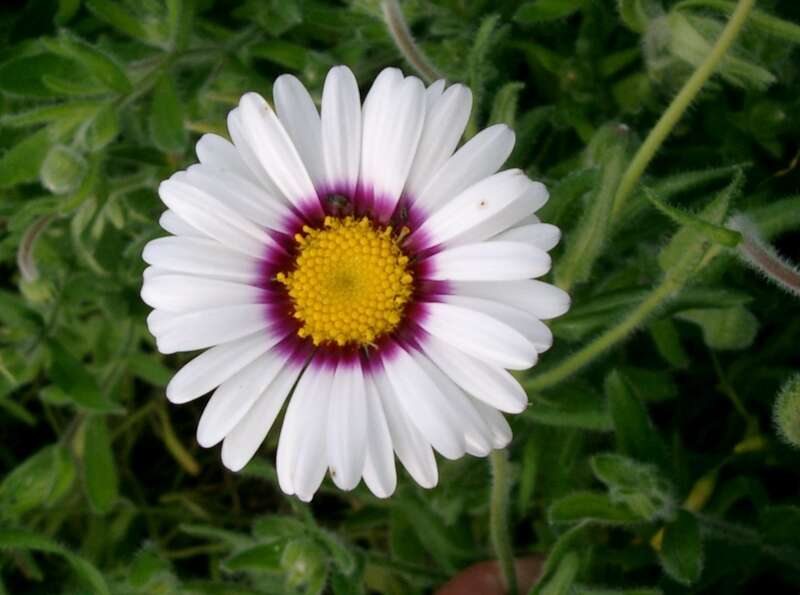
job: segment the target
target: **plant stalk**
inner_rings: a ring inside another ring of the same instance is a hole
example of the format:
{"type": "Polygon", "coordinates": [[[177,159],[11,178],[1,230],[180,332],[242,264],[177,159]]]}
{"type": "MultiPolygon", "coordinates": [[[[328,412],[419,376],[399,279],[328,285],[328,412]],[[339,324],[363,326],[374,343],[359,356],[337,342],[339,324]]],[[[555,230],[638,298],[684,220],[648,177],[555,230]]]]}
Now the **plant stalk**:
{"type": "Polygon", "coordinates": [[[538,391],[552,386],[569,377],[588,364],[603,353],[621,341],[640,326],[646,319],[680,288],[680,284],[668,277],[655,287],[647,298],[627,315],[621,323],[607,330],[581,349],[552,369],[535,377],[524,385],[530,391],[538,391]]]}
{"type": "Polygon", "coordinates": [[[492,482],[490,506],[490,536],[495,555],[501,570],[507,593],[511,595],[517,595],[517,587],[515,563],[509,528],[509,497],[511,482],[508,453],[505,449],[496,449],[491,452],[489,457],[492,473],[492,482]]]}
{"type": "Polygon", "coordinates": [[[619,216],[625,201],[634,189],[645,170],[665,140],[701,89],[714,72],[743,27],[755,3],[755,0],[739,0],[728,22],[707,57],[695,70],[663,114],[640,147],[623,175],[614,200],[611,215],[611,222],[615,223],[619,216]]]}
{"type": "Polygon", "coordinates": [[[401,10],[397,0],[384,0],[382,4],[385,23],[395,44],[406,60],[428,84],[443,77],[415,42],[401,10]]]}

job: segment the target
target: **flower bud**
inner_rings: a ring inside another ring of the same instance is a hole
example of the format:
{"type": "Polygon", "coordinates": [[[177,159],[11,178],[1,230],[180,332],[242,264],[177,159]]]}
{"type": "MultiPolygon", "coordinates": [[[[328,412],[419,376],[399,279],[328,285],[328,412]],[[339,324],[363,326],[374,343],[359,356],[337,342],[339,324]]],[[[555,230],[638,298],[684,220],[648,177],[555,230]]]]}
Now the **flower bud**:
{"type": "Polygon", "coordinates": [[[786,442],[791,445],[800,448],[800,374],[795,374],[783,385],[775,403],[773,413],[776,426],[779,433],[786,442]]]}

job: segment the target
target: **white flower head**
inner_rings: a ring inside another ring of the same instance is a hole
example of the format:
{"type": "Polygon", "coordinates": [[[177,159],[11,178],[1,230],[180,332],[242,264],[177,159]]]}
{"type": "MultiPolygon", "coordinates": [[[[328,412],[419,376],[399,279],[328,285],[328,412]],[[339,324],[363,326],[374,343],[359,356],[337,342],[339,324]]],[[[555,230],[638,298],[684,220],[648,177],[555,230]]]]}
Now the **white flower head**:
{"type": "Polygon", "coordinates": [[[239,470],[252,458],[288,400],[277,452],[277,470],[281,489],[308,502],[328,471],[338,488],[352,490],[362,478],[374,495],[387,498],[396,487],[395,454],[419,485],[433,487],[438,479],[434,450],[450,460],[468,453],[481,457],[508,444],[512,433],[501,412],[518,413],[527,406],[527,394],[508,371],[529,369],[552,343],[552,334],[541,321],[565,313],[570,299],[562,290],[534,279],[550,270],[549,250],[559,241],[559,230],[533,215],[549,198],[544,186],[515,169],[498,172],[514,146],[514,133],[505,125],[490,126],[456,149],[470,115],[471,93],[465,86],[438,81],[429,87],[391,67],[381,72],[362,104],[355,78],[346,66],[331,68],[325,81],[320,114],[305,87],[294,76],[282,75],[274,84],[274,110],[259,94],[247,93],[227,118],[232,143],[216,135],[203,135],[196,147],[199,162],[160,184],[159,195],[168,208],[159,221],[170,236],[151,241],[145,248],[144,301],[154,309],[147,322],[162,354],[206,349],[176,373],[166,390],[170,401],[183,404],[213,390],[199,423],[197,440],[205,448],[222,442],[222,461],[230,470],[239,470]]]}

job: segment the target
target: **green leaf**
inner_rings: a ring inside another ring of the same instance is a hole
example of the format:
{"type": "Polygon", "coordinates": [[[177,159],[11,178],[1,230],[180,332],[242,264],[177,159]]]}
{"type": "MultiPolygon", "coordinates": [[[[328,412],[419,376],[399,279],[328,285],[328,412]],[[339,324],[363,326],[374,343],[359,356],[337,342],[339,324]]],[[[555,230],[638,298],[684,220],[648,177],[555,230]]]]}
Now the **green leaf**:
{"type": "Polygon", "coordinates": [[[572,593],[572,589],[580,567],[580,559],[575,552],[569,552],[563,557],[555,571],[541,587],[536,592],[542,595],[568,595],[572,593]]]}
{"type": "Polygon", "coordinates": [[[281,39],[274,39],[252,44],[248,47],[248,51],[251,56],[269,61],[289,69],[296,70],[302,70],[306,65],[310,51],[309,49],[301,45],[291,43],[281,39]]]}
{"type": "MultiPolygon", "coordinates": [[[[170,578],[172,570],[169,562],[155,552],[147,549],[144,549],[137,553],[129,569],[128,581],[131,586],[135,588],[142,589],[148,587],[156,587],[152,584],[160,579],[170,578]]],[[[157,588],[151,588],[150,593],[158,592],[157,588]]]]}
{"type": "Polygon", "coordinates": [[[526,3],[519,7],[514,16],[514,20],[523,24],[532,24],[546,22],[564,18],[569,16],[581,8],[584,4],[584,0],[536,0],[526,3]]]}
{"type": "Polygon", "coordinates": [[[273,541],[297,537],[311,530],[305,523],[293,517],[280,515],[270,515],[259,518],[253,525],[253,535],[261,541],[273,541]]]}
{"type": "Polygon", "coordinates": [[[256,545],[242,549],[234,553],[223,561],[223,567],[230,572],[239,572],[243,571],[252,572],[283,573],[283,568],[281,562],[286,544],[286,540],[282,539],[274,542],[256,545]]]}
{"type": "Polygon", "coordinates": [[[149,118],[149,130],[153,142],[161,151],[169,153],[179,153],[184,151],[188,137],[184,125],[184,113],[183,106],[178,96],[173,77],[166,75],[160,79],[155,88],[152,99],[149,118]]]}
{"type": "Polygon", "coordinates": [[[112,0],[86,0],[85,5],[97,18],[107,23],[121,32],[131,37],[147,43],[151,43],[150,36],[139,20],[126,11],[121,4],[112,0]]]}
{"type": "Polygon", "coordinates": [[[52,142],[47,129],[42,129],[28,136],[3,154],[0,158],[0,188],[8,188],[17,184],[30,182],[38,179],[40,169],[50,148],[52,142]]]}
{"type": "Polygon", "coordinates": [[[75,466],[68,451],[60,446],[52,445],[44,448],[28,458],[10,472],[0,484],[0,515],[15,518],[37,508],[53,506],[62,498],[71,487],[76,475],[75,466]]]}
{"type": "MultiPolygon", "coordinates": [[[[475,117],[483,102],[487,80],[491,74],[491,67],[488,63],[490,54],[498,39],[498,33],[499,15],[493,14],[483,18],[474,36],[473,41],[466,59],[469,85],[473,95],[473,108],[471,118],[475,117]]],[[[475,127],[473,122],[470,127],[475,127]]],[[[468,137],[470,130],[468,126],[468,137]]],[[[476,133],[475,129],[472,134],[476,133]]]]}
{"type": "Polygon", "coordinates": [[[686,310],[676,315],[680,318],[697,324],[702,330],[704,342],[711,348],[715,350],[741,350],[749,348],[752,344],[756,336],[759,324],[755,316],[743,307],[734,307],[730,308],[686,310]]]}
{"type": "Polygon", "coordinates": [[[212,525],[190,524],[181,524],[179,527],[180,531],[188,535],[218,543],[223,543],[238,548],[246,548],[254,544],[252,538],[245,534],[220,528],[212,525]]]}
{"type": "MultiPolygon", "coordinates": [[[[670,241],[661,251],[658,256],[659,264],[665,273],[679,283],[684,283],[694,275],[700,267],[706,264],[705,260],[710,248],[710,243],[707,237],[701,233],[692,225],[683,225],[674,235],[670,241]]],[[[744,179],[742,171],[738,171],[727,187],[717,194],[713,200],[697,215],[700,219],[712,224],[721,225],[725,220],[729,212],[733,199],[739,196],[744,179]]]]}
{"type": "Polygon", "coordinates": [[[85,367],[83,363],[74,357],[58,343],[50,342],[51,363],[49,372],[51,380],[76,406],[86,410],[101,413],[122,412],[121,407],[103,395],[95,379],[85,367]]]}
{"type": "Polygon", "coordinates": [[[272,36],[279,37],[290,29],[300,24],[303,20],[302,5],[296,0],[248,0],[237,10],[236,15],[256,23],[272,36]]]}
{"type": "Polygon", "coordinates": [[[306,585],[306,592],[318,592],[324,585],[327,574],[324,553],[314,541],[307,539],[297,539],[288,543],[284,549],[280,564],[286,575],[287,584],[292,587],[297,587],[301,585],[306,585]]]}
{"type": "MultiPolygon", "coordinates": [[[[69,75],[55,75],[47,74],[42,77],[42,82],[53,94],[58,95],[80,97],[84,97],[100,95],[106,95],[107,89],[96,79],[86,74],[76,76],[74,72],[69,75]]],[[[79,68],[76,64],[75,69],[79,68]]]]}
{"type": "Polygon", "coordinates": [[[669,364],[677,368],[683,369],[688,367],[690,363],[689,357],[682,345],[680,335],[676,326],[672,320],[668,318],[662,318],[651,323],[649,327],[649,331],[659,353],[669,364]]]}
{"type": "Polygon", "coordinates": [[[194,0],[166,0],[168,30],[172,48],[179,51],[184,50],[188,44],[190,35],[194,21],[194,0]]]}
{"type": "Polygon", "coordinates": [[[537,423],[559,427],[569,427],[580,428],[593,431],[610,431],[613,427],[611,418],[605,400],[600,398],[596,395],[580,390],[571,390],[565,389],[559,393],[557,398],[550,400],[534,397],[532,406],[525,410],[524,416],[537,423]]]}
{"type": "Polygon", "coordinates": [[[703,565],[703,548],[699,526],[694,516],[686,511],[680,511],[674,521],[665,526],[659,556],[662,567],[667,574],[680,583],[688,586],[694,584],[700,577],[703,565]]]}
{"type": "MultiPolygon", "coordinates": [[[[757,9],[751,11],[748,17],[748,25],[754,29],[758,29],[781,40],[796,44],[800,42],[800,25],[774,16],[757,9]]],[[[684,0],[675,5],[675,10],[681,10],[694,7],[715,9],[729,14],[733,12],[737,3],[730,0],[684,0]]]]}
{"type": "Polygon", "coordinates": [[[110,438],[104,417],[97,415],[88,417],[84,431],[83,465],[84,473],[84,483],[87,495],[91,504],[96,511],[103,514],[109,511],[117,499],[118,495],[118,481],[116,467],[110,438]]]}
{"type": "Polygon", "coordinates": [[[80,8],[81,0],[58,0],[58,9],[54,19],[58,25],[64,25],[70,21],[80,8]]]}
{"type": "Polygon", "coordinates": [[[0,91],[11,94],[29,97],[51,97],[57,94],[43,82],[44,77],[49,76],[67,78],[74,75],[76,64],[71,60],[49,53],[40,54],[17,57],[0,64],[0,91]]]}
{"type": "Polygon", "coordinates": [[[596,477],[608,486],[613,501],[624,502],[629,508],[644,519],[653,520],[672,515],[675,505],[672,488],[660,474],[654,466],[641,463],[631,458],[616,454],[608,453],[593,456],[589,462],[596,477]]]}
{"type": "Polygon", "coordinates": [[[72,101],[58,104],[40,106],[15,113],[7,113],[0,117],[0,125],[11,127],[25,127],[40,124],[45,124],[57,121],[82,121],[96,112],[98,107],[98,101],[72,101]]]}
{"type": "Polygon", "coordinates": [[[659,199],[652,190],[645,188],[644,193],[647,199],[660,211],[666,215],[678,224],[693,228],[710,240],[728,247],[736,247],[742,239],[741,233],[719,225],[714,225],[691,214],[671,206],[659,199]]]}
{"type": "Polygon", "coordinates": [[[62,145],[55,145],[49,150],[40,170],[40,177],[42,185],[54,194],[67,194],[73,191],[78,187],[88,171],[88,164],[80,153],[69,147],[62,145]]]}
{"type": "Polygon", "coordinates": [[[592,161],[598,161],[602,168],[601,181],[590,201],[588,208],[584,211],[577,225],[568,238],[564,254],[554,269],[556,285],[568,290],[574,285],[585,282],[590,276],[594,263],[605,249],[609,228],[609,219],[614,198],[626,162],[627,146],[631,136],[626,128],[616,125],[609,125],[600,130],[587,148],[587,157],[592,161]]]}
{"type": "Polygon", "coordinates": [[[130,358],[128,364],[131,371],[135,376],[156,387],[166,387],[166,386],[175,372],[166,367],[158,357],[150,354],[140,353],[135,353],[130,358]]]}
{"type": "Polygon", "coordinates": [[[97,568],[84,558],[73,553],[68,549],[49,538],[30,531],[20,529],[0,528],[0,550],[35,551],[58,555],[64,558],[79,578],[97,595],[110,595],[110,590],[103,576],[97,568]]]}
{"type": "Polygon", "coordinates": [[[118,136],[120,127],[117,109],[113,104],[106,104],[96,111],[93,117],[82,130],[82,138],[83,144],[88,151],[95,152],[104,148],[118,136]]]}
{"type": "MultiPolygon", "coordinates": [[[[721,26],[716,20],[697,16],[689,17],[678,11],[671,11],[667,17],[667,24],[670,33],[669,50],[673,56],[696,68],[704,61],[712,48],[712,44],[720,34],[721,26]]],[[[718,68],[719,74],[731,84],[756,90],[763,90],[778,80],[769,70],[753,62],[740,58],[733,52],[729,51],[722,59],[718,68]]]]}
{"type": "Polygon", "coordinates": [[[550,523],[577,523],[583,521],[591,521],[596,523],[612,525],[620,525],[637,524],[642,522],[642,518],[622,503],[612,501],[609,495],[597,492],[575,492],[555,501],[548,510],[548,518],[550,523]]]}
{"type": "Polygon", "coordinates": [[[318,543],[326,549],[339,572],[346,576],[353,574],[357,564],[354,554],[340,538],[334,533],[318,527],[314,533],[318,543]]]}
{"type": "Polygon", "coordinates": [[[612,371],[605,380],[605,391],[609,402],[609,406],[614,425],[617,449],[622,453],[637,459],[653,463],[663,467],[666,463],[666,448],[656,430],[652,425],[644,406],[634,395],[622,374],[617,371],[612,371]]]}
{"type": "Polygon", "coordinates": [[[489,120],[489,124],[503,123],[513,128],[515,124],[518,104],[519,96],[525,85],[521,82],[514,81],[504,85],[496,94],[494,100],[489,120]]]}
{"type": "Polygon", "coordinates": [[[75,61],[83,65],[85,69],[100,81],[109,89],[122,94],[128,93],[134,88],[124,69],[113,56],[72,34],[62,30],[57,40],[42,39],[44,46],[53,53],[75,61]]]}
{"type": "Polygon", "coordinates": [[[652,0],[617,0],[617,7],[619,15],[624,25],[636,33],[644,33],[647,28],[653,9],[653,4],[652,0]]]}

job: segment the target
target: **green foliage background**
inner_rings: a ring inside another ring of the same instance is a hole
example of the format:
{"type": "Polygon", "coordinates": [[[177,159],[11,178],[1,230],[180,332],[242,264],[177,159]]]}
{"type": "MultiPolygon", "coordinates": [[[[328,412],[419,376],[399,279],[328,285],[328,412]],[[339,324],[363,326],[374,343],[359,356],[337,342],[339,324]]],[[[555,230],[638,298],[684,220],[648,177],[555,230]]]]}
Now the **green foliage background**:
{"type": "MultiPolygon", "coordinates": [[[[800,174],[797,169],[800,102],[800,5],[774,0],[760,1],[738,40],[623,205],[613,201],[620,176],[645,135],[717,37],[734,3],[726,0],[474,0],[406,1],[401,6],[421,47],[448,80],[469,83],[477,99],[467,134],[500,120],[515,127],[518,140],[511,164],[548,183],[552,197],[541,218],[561,226],[566,241],[555,252],[554,280],[573,294],[573,311],[552,323],[557,345],[523,378],[533,405],[513,420],[508,511],[514,552],[548,558],[536,594],[797,592],[800,587],[800,458],[772,426],[772,407],[781,386],[798,367],[798,301],[742,266],[721,226],[733,212],[743,212],[783,254],[800,259],[800,174]]],[[[464,566],[493,557],[489,529],[491,476],[485,459],[442,460],[439,487],[423,491],[403,475],[395,497],[380,502],[362,488],[343,494],[326,484],[309,507],[281,494],[274,478],[275,431],[255,461],[238,475],[224,471],[217,449],[202,451],[193,439],[202,404],[167,407],[163,387],[186,356],[160,357],[145,327],[146,308],[139,298],[142,245],[159,234],[157,182],[194,160],[193,143],[203,131],[224,132],[225,115],[246,90],[268,95],[275,76],[296,72],[318,99],[327,68],[347,63],[365,86],[386,65],[410,67],[389,35],[378,0],[30,0],[0,7],[0,475],[0,593],[368,593],[429,593],[464,566]]],[[[785,436],[799,436],[800,383],[794,382],[781,397],[785,436]]]]}

